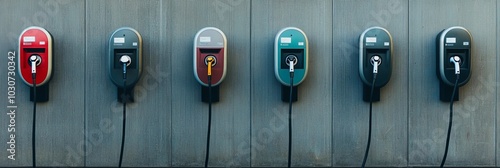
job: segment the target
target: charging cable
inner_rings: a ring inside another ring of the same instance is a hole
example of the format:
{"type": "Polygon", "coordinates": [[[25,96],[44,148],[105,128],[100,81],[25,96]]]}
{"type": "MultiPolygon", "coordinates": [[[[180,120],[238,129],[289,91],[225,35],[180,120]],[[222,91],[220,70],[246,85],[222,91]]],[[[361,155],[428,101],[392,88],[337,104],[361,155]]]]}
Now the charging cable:
{"type": "Polygon", "coordinates": [[[289,126],[288,153],[288,168],[292,167],[291,166],[291,160],[292,142],[292,121],[291,117],[292,113],[292,102],[293,86],[294,70],[294,66],[297,62],[298,61],[296,56],[294,55],[290,55],[286,57],[286,61],[289,66],[290,78],[290,86],[289,105],[289,113],[288,120],[289,126]]]}
{"type": "Polygon", "coordinates": [[[455,96],[458,85],[458,83],[460,75],[460,64],[461,60],[459,56],[454,56],[450,58],[450,62],[454,64],[455,69],[456,79],[450,102],[450,109],[449,124],[448,129],[446,142],[445,151],[440,167],[442,168],[444,166],[447,156],[449,145],[450,136],[451,132],[452,124],[453,112],[453,108],[454,96],[455,96]]]}
{"type": "Polygon", "coordinates": [[[371,57],[370,61],[373,66],[373,77],[372,82],[370,95],[369,114],[369,121],[368,140],[367,145],[364,157],[362,164],[362,168],[364,168],[366,163],[369,151],[371,140],[372,121],[372,107],[373,99],[372,101],[374,89],[376,79],[378,72],[378,67],[381,63],[381,57],[376,55],[371,57]]]}
{"type": "Polygon", "coordinates": [[[216,64],[212,64],[216,61],[214,56],[208,56],[206,57],[207,69],[208,87],[208,95],[209,113],[207,139],[206,152],[205,163],[204,167],[206,168],[208,165],[209,155],[210,137],[211,129],[211,125],[212,107],[211,109],[212,104],[211,85],[212,67],[216,64]]]}
{"type": "Polygon", "coordinates": [[[36,66],[38,66],[39,65],[41,61],[41,57],[37,55],[31,55],[29,59],[29,60],[31,64],[32,79],[33,83],[33,107],[33,111],[32,130],[32,162],[33,167],[36,167],[36,147],[35,143],[36,123],[36,106],[37,102],[36,95],[36,66]]]}
{"type": "Polygon", "coordinates": [[[126,87],[127,69],[127,65],[128,67],[131,63],[131,59],[130,56],[126,55],[124,55],[120,57],[120,61],[123,65],[123,93],[122,97],[123,109],[123,116],[122,133],[122,137],[119,162],[119,167],[121,167],[122,163],[123,154],[124,148],[125,135],[126,121],[126,104],[128,100],[126,93],[126,87]]]}

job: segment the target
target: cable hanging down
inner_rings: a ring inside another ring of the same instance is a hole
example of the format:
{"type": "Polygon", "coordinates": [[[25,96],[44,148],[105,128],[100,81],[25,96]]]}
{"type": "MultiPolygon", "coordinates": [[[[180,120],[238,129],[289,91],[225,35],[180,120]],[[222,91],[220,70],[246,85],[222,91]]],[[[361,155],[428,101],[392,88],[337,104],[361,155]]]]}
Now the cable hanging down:
{"type": "Polygon", "coordinates": [[[456,56],[450,58],[450,62],[455,64],[454,65],[455,69],[456,79],[452,93],[450,101],[450,104],[449,123],[446,142],[444,155],[442,161],[440,165],[440,168],[443,168],[444,164],[445,164],[448,152],[450,138],[452,126],[453,112],[453,102],[456,92],[456,91],[458,88],[458,83],[460,75],[460,61],[461,63],[460,57],[456,56]]]}
{"type": "Polygon", "coordinates": [[[36,125],[36,106],[37,102],[36,95],[36,71],[37,61],[39,61],[39,59],[41,59],[34,55],[30,56],[30,59],[32,71],[33,92],[33,111],[32,130],[32,163],[33,167],[36,167],[36,145],[35,141],[36,125]]]}
{"type": "Polygon", "coordinates": [[[208,128],[207,135],[206,150],[206,154],[204,167],[206,168],[208,166],[209,154],[210,141],[211,125],[212,107],[211,109],[212,104],[211,83],[211,78],[212,74],[211,69],[212,66],[214,61],[215,61],[215,57],[210,56],[208,57],[207,58],[207,69],[208,87],[208,101],[209,109],[208,128]]]}
{"type": "Polygon", "coordinates": [[[369,114],[369,126],[368,135],[367,146],[365,152],[364,158],[361,167],[364,168],[366,163],[369,152],[369,150],[371,142],[372,122],[372,113],[373,95],[375,87],[376,78],[378,73],[378,67],[381,63],[381,58],[378,56],[373,56],[370,60],[370,61],[373,66],[373,76],[370,94],[369,114]]]}
{"type": "Polygon", "coordinates": [[[289,129],[288,150],[288,163],[287,167],[290,168],[291,166],[291,160],[292,142],[292,102],[293,88],[294,70],[294,66],[297,62],[297,60],[296,56],[289,56],[286,58],[289,66],[290,78],[290,87],[289,104],[288,125],[289,129]]]}
{"type": "Polygon", "coordinates": [[[121,168],[123,156],[124,146],[125,137],[126,119],[126,104],[128,100],[126,93],[126,87],[127,71],[127,67],[131,62],[131,58],[127,55],[125,55],[120,58],[120,62],[124,63],[123,64],[123,92],[122,96],[123,108],[123,115],[122,134],[121,145],[120,149],[119,166],[117,166],[121,168]]]}

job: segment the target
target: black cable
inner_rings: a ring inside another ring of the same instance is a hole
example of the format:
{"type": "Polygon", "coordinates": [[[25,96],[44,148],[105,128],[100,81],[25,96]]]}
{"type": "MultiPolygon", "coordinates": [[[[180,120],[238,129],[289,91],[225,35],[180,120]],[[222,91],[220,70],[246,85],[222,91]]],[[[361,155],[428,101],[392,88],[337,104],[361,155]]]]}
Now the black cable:
{"type": "Polygon", "coordinates": [[[123,66],[124,71],[123,82],[124,85],[123,90],[122,100],[123,104],[123,116],[122,133],[121,147],[120,151],[119,166],[120,168],[122,164],[122,163],[124,147],[125,136],[126,118],[126,104],[128,100],[126,93],[126,63],[124,63],[123,66]]]}
{"type": "Polygon", "coordinates": [[[212,107],[211,109],[212,103],[211,86],[211,75],[208,75],[208,99],[209,111],[208,126],[207,139],[206,152],[205,163],[204,167],[206,168],[208,166],[209,154],[210,141],[211,125],[212,107]]]}
{"type": "Polygon", "coordinates": [[[362,165],[362,168],[364,168],[366,163],[369,151],[371,140],[372,121],[372,105],[373,101],[372,101],[374,89],[377,73],[374,73],[373,76],[372,84],[371,89],[370,96],[369,113],[369,125],[368,140],[366,149],[362,165]]]}
{"type": "Polygon", "coordinates": [[[453,107],[454,97],[458,86],[459,76],[461,75],[457,74],[456,77],[456,79],[450,102],[450,108],[449,125],[447,135],[445,151],[440,167],[443,168],[444,165],[446,160],[449,146],[449,143],[451,131],[452,125],[453,111],[453,107]]]}
{"type": "Polygon", "coordinates": [[[291,159],[292,141],[292,116],[291,118],[292,112],[292,105],[293,83],[294,73],[292,72],[290,72],[290,87],[289,104],[289,114],[288,118],[289,126],[289,137],[288,142],[289,140],[288,147],[288,168],[292,167],[291,166],[291,159]]]}
{"type": "Polygon", "coordinates": [[[35,147],[36,147],[35,143],[35,139],[36,117],[36,106],[37,102],[36,95],[36,73],[32,73],[33,87],[33,103],[34,101],[33,109],[32,134],[32,155],[33,167],[36,167],[36,151],[35,147]]]}

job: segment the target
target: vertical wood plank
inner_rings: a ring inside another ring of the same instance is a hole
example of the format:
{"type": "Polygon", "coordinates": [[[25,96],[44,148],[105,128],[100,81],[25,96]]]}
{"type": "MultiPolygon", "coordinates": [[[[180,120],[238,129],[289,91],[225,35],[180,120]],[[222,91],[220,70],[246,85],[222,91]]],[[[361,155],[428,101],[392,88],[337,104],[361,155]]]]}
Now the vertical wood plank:
{"type": "Polygon", "coordinates": [[[292,122],[292,166],[331,166],[332,120],[332,82],[331,77],[332,73],[332,44],[331,40],[332,34],[332,1],[252,1],[251,45],[252,99],[252,147],[251,152],[252,166],[286,166],[288,151],[288,103],[281,102],[281,85],[275,77],[273,67],[273,58],[274,38],[280,29],[292,26],[300,28],[306,33],[309,43],[309,71],[305,80],[298,88],[298,101],[293,103],[292,122]]]}
{"type": "Polygon", "coordinates": [[[161,18],[161,1],[135,1],[131,0],[121,1],[89,0],[86,4],[86,29],[87,33],[86,50],[86,117],[86,166],[118,166],[122,132],[122,104],[117,102],[117,87],[113,85],[108,76],[105,61],[108,56],[107,51],[107,43],[112,32],[121,27],[131,27],[135,29],[141,34],[143,41],[143,75],[135,87],[135,102],[127,104],[127,116],[126,131],[123,160],[123,166],[170,166],[170,161],[171,103],[172,99],[171,92],[171,83],[169,70],[171,57],[167,54],[162,27],[165,22],[161,18]]]}
{"type": "Polygon", "coordinates": [[[410,46],[409,55],[410,59],[409,106],[409,166],[439,166],[444,153],[449,116],[449,102],[439,102],[439,82],[436,75],[435,62],[436,37],[439,32],[449,27],[459,25],[468,29],[473,36],[472,67],[472,75],[470,81],[464,86],[460,87],[460,101],[454,103],[453,125],[451,135],[449,151],[446,163],[447,166],[495,166],[495,83],[496,59],[495,30],[496,24],[495,13],[496,1],[454,1],[450,0],[440,1],[425,0],[427,1],[410,1],[410,17],[409,36],[410,46]]]}
{"type": "Polygon", "coordinates": [[[169,43],[168,47],[172,58],[171,64],[172,80],[172,123],[172,166],[178,167],[193,166],[203,166],[205,159],[208,116],[208,104],[201,101],[201,86],[195,79],[193,72],[193,46],[195,34],[202,28],[211,26],[221,29],[227,37],[228,46],[227,61],[228,61],[226,78],[220,85],[220,101],[212,104],[212,121],[209,166],[225,167],[229,166],[244,167],[250,166],[248,149],[250,148],[250,54],[250,26],[250,1],[168,1],[166,20],[171,21],[165,28],[169,43]]]}
{"type": "Polygon", "coordinates": [[[359,37],[364,30],[373,26],[385,27],[391,34],[393,39],[392,75],[388,84],[381,89],[380,101],[373,103],[372,139],[366,166],[406,166],[407,128],[407,113],[408,105],[407,101],[408,73],[408,44],[407,40],[408,36],[408,2],[403,0],[391,1],[377,0],[379,1],[336,1],[334,8],[333,37],[334,49],[332,53],[334,58],[333,75],[333,133],[333,166],[361,166],[367,144],[369,124],[369,103],[362,101],[362,82],[359,76],[359,37]]]}
{"type": "Polygon", "coordinates": [[[84,29],[84,11],[82,7],[85,1],[67,1],[63,2],[53,1],[33,1],[22,0],[18,1],[0,1],[0,22],[4,23],[0,29],[0,36],[4,40],[0,41],[0,52],[4,59],[0,67],[0,74],[4,77],[0,86],[2,95],[0,105],[2,115],[0,122],[2,129],[0,136],[2,147],[0,154],[0,167],[32,166],[32,149],[31,145],[32,139],[32,125],[33,103],[29,101],[29,87],[23,83],[19,76],[16,77],[16,102],[17,108],[15,118],[15,140],[16,160],[8,160],[7,143],[10,134],[7,130],[10,118],[7,114],[7,101],[7,52],[17,50],[18,37],[23,30],[30,26],[42,26],[52,34],[54,41],[54,53],[53,72],[49,87],[49,102],[37,104],[36,129],[36,156],[37,166],[68,165],[83,166],[83,162],[69,162],[66,158],[70,153],[69,149],[75,149],[84,138],[83,134],[84,126],[84,78],[78,77],[84,74],[84,29]],[[65,23],[75,22],[69,25],[65,23]]]}
{"type": "MultiPolygon", "coordinates": [[[[498,119],[499,113],[500,104],[498,103],[498,99],[500,95],[500,91],[499,87],[500,81],[500,73],[496,72],[496,79],[494,85],[489,85],[491,86],[487,88],[491,90],[495,89],[496,93],[495,97],[495,102],[496,106],[495,111],[495,122],[496,120],[495,129],[495,135],[494,137],[496,142],[495,145],[495,152],[496,150],[495,157],[495,166],[499,166],[500,159],[499,161],[500,151],[498,151],[498,148],[500,144],[500,140],[498,140],[498,136],[500,132],[498,127],[500,120],[498,119]]],[[[500,26],[499,28],[498,24],[500,21],[500,13],[498,13],[498,10],[500,6],[500,3],[496,2],[496,7],[497,5],[496,12],[497,13],[496,20],[496,24],[497,22],[496,29],[496,33],[495,38],[499,33],[500,35],[500,26]]],[[[495,53],[496,51],[496,57],[498,58],[499,56],[498,49],[499,51],[500,39],[496,38],[496,48],[495,53]]],[[[496,59],[497,64],[496,65],[496,71],[500,70],[499,69],[500,64],[500,60],[496,59]]]]}

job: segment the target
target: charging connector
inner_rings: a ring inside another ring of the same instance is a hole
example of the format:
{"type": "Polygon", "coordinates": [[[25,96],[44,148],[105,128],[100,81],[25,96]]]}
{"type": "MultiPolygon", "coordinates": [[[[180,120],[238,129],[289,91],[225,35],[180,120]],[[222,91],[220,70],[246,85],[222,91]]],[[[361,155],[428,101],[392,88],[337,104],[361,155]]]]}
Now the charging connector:
{"type": "MultiPolygon", "coordinates": [[[[298,59],[297,56],[293,55],[288,55],[285,59],[286,63],[289,67],[290,76],[293,76],[294,74],[294,70],[295,72],[294,66],[298,63],[298,59]]],[[[294,81],[289,82],[292,83],[291,85],[293,85],[293,82],[294,81]]]]}
{"type": "MultiPolygon", "coordinates": [[[[120,57],[120,62],[124,63],[123,64],[123,79],[126,79],[126,69],[128,68],[125,68],[131,64],[131,57],[127,55],[124,55],[120,57]]],[[[124,87],[126,87],[125,85],[124,87]]]]}
{"type": "Polygon", "coordinates": [[[31,70],[32,74],[35,74],[36,72],[37,60],[40,58],[37,58],[37,55],[34,55],[30,56],[29,60],[31,64],[31,70]]]}
{"type": "Polygon", "coordinates": [[[376,55],[374,56],[372,56],[370,60],[370,62],[373,66],[373,73],[376,74],[378,73],[378,67],[381,63],[382,60],[381,60],[380,56],[376,55]]]}
{"type": "Polygon", "coordinates": [[[216,62],[216,58],[213,56],[207,56],[205,60],[205,62],[207,66],[207,75],[210,76],[212,75],[212,67],[215,66],[216,62]]]}
{"type": "Polygon", "coordinates": [[[458,74],[456,75],[460,74],[460,66],[461,60],[459,56],[452,56],[454,57],[450,57],[450,62],[454,64],[455,70],[455,74],[458,74]]]}

